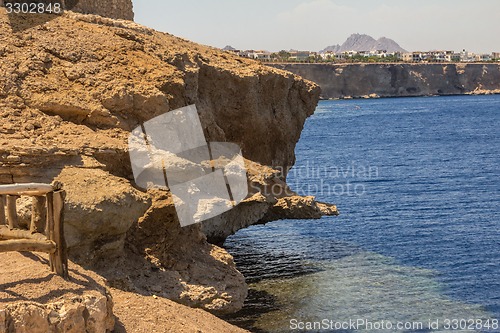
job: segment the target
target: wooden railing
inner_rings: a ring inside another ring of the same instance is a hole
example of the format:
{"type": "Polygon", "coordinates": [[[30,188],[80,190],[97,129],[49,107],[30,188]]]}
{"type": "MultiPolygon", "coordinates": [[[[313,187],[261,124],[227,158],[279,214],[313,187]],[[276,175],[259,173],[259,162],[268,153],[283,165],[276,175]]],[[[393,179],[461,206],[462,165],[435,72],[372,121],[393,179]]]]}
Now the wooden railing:
{"type": "Polygon", "coordinates": [[[63,217],[65,193],[60,183],[48,184],[32,184],[22,184],[0,185],[0,252],[20,251],[41,252],[48,253],[51,270],[66,279],[68,278],[68,263],[66,251],[66,244],[64,238],[63,217]],[[32,209],[31,220],[27,230],[19,227],[16,203],[20,196],[32,196],[32,209]]]}

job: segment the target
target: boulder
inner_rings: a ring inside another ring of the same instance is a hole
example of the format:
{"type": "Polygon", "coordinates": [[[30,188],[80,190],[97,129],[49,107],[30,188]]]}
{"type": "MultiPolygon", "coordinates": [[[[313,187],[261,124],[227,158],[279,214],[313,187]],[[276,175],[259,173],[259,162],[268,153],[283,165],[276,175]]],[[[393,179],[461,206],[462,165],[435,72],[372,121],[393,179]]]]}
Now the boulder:
{"type": "Polygon", "coordinates": [[[70,262],[69,268],[71,279],[67,281],[50,272],[47,255],[24,254],[11,252],[0,254],[1,269],[0,274],[0,333],[73,333],[85,332],[92,333],[106,333],[113,329],[115,322],[112,298],[103,278],[96,274],[70,262]]]}

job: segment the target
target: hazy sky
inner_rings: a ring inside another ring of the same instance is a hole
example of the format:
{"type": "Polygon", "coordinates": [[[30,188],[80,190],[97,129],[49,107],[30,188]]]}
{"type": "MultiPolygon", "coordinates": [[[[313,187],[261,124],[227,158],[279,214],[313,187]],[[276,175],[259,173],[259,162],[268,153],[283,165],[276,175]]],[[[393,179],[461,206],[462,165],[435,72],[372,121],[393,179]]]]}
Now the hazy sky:
{"type": "Polygon", "coordinates": [[[419,0],[415,1],[399,0],[213,0],[134,0],[135,21],[147,26],[201,43],[221,48],[228,44],[238,49],[266,49],[272,51],[284,49],[319,50],[329,45],[341,43],[352,33],[365,33],[377,38],[384,36],[395,40],[406,50],[421,50],[448,49],[457,51],[464,48],[477,52],[500,52],[500,0],[419,0]]]}

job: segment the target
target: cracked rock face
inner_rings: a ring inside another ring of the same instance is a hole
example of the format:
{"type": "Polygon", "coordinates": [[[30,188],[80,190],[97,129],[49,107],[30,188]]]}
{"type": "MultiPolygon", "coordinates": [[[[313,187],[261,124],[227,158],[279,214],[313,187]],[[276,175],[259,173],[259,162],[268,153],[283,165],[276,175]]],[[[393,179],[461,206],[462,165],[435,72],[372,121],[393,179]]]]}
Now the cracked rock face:
{"type": "Polygon", "coordinates": [[[79,0],[76,6],[71,10],[85,14],[93,14],[114,19],[133,20],[134,16],[133,9],[133,5],[131,0],[109,0],[105,1],[93,0],[79,0]]]}
{"type": "MultiPolygon", "coordinates": [[[[1,38],[0,56],[0,88],[2,125],[0,131],[3,139],[11,139],[9,152],[3,147],[0,160],[7,166],[29,168],[30,166],[43,167],[47,158],[56,155],[58,164],[85,164],[77,158],[83,155],[93,157],[117,173],[128,176],[126,147],[128,131],[145,121],[169,111],[191,104],[197,105],[206,138],[210,141],[233,142],[240,145],[246,158],[269,166],[289,168],[294,164],[294,147],[299,138],[305,119],[313,113],[319,94],[318,87],[289,73],[276,70],[209,48],[198,45],[130,23],[115,24],[110,20],[69,14],[19,34],[11,34],[5,14],[0,16],[1,38]],[[45,158],[35,161],[30,157],[35,154],[45,158]]],[[[10,179],[22,176],[13,169],[10,179]]]]}
{"type": "Polygon", "coordinates": [[[116,321],[113,315],[113,301],[102,277],[77,265],[70,263],[69,267],[71,280],[67,281],[51,273],[47,263],[47,257],[30,254],[10,253],[1,253],[0,258],[2,272],[0,276],[0,333],[58,333],[81,332],[104,333],[112,330],[116,321]]]}
{"type": "MultiPolygon", "coordinates": [[[[127,180],[115,176],[101,169],[87,168],[79,168],[65,167],[55,179],[63,184],[66,192],[64,218],[65,238],[69,253],[74,260],[91,265],[106,257],[116,257],[122,254],[127,232],[150,207],[151,201],[148,195],[135,189],[127,180]]],[[[21,223],[27,228],[31,219],[31,210],[32,202],[30,197],[21,197],[17,202],[18,214],[21,223]]]]}
{"type": "Polygon", "coordinates": [[[357,98],[392,97],[468,94],[491,94],[500,92],[500,65],[492,63],[476,64],[463,63],[451,64],[407,64],[319,64],[303,65],[299,64],[271,65],[277,68],[288,70],[315,82],[322,87],[322,98],[357,98]]]}
{"type": "Polygon", "coordinates": [[[174,300],[180,303],[194,307],[203,308],[211,312],[220,314],[235,312],[241,308],[247,295],[247,290],[244,277],[236,268],[232,257],[223,249],[207,242],[199,224],[181,228],[175,215],[175,209],[171,195],[163,191],[149,191],[153,197],[153,203],[151,207],[137,225],[132,228],[128,235],[129,252],[128,257],[137,259],[132,261],[125,267],[119,263],[106,268],[104,274],[113,284],[126,284],[125,289],[142,294],[152,294],[174,300]],[[142,260],[137,254],[145,253],[147,261],[142,260]]]}

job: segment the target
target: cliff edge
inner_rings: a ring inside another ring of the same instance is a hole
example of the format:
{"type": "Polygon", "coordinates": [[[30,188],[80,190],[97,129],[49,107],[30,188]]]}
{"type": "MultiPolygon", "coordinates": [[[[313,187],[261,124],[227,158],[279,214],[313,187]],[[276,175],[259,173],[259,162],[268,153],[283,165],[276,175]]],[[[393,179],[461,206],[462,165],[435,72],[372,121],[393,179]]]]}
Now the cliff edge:
{"type": "MultiPolygon", "coordinates": [[[[65,233],[72,260],[103,275],[114,289],[139,295],[168,299],[215,313],[234,312],[241,308],[247,293],[244,277],[237,270],[232,258],[220,245],[227,236],[247,226],[283,218],[318,218],[325,214],[337,214],[335,207],[297,196],[286,184],[286,174],[295,161],[294,149],[306,119],[314,112],[320,93],[318,86],[291,73],[275,69],[126,21],[69,12],[48,22],[20,32],[13,33],[4,10],[0,8],[0,184],[61,181],[66,191],[65,233]],[[204,223],[183,228],[179,224],[170,192],[158,190],[141,191],[134,185],[127,144],[130,131],[142,123],[159,115],[195,103],[207,141],[234,142],[241,146],[248,170],[250,196],[235,209],[204,223]]],[[[30,220],[30,203],[19,199],[18,204],[21,222],[30,220]]]]}
{"type": "MultiPolygon", "coordinates": [[[[133,20],[134,18],[133,5],[132,0],[109,0],[105,1],[93,0],[61,0],[58,2],[66,5],[64,6],[72,11],[87,14],[92,14],[114,19],[133,20]]],[[[5,0],[0,0],[0,6],[4,6],[5,0]]],[[[38,3],[42,1],[34,1],[38,3]]],[[[48,3],[54,3],[53,1],[48,3]]]]}
{"type": "Polygon", "coordinates": [[[451,64],[408,64],[271,64],[270,66],[292,72],[318,84],[322,90],[322,98],[326,99],[347,98],[357,98],[373,96],[384,97],[399,97],[445,95],[477,94],[500,93],[500,64],[489,63],[485,64],[476,63],[472,64],[463,63],[451,64]]]}
{"type": "Polygon", "coordinates": [[[133,21],[134,17],[133,6],[132,0],[109,0],[105,1],[93,0],[78,0],[78,2],[74,8],[72,8],[73,11],[85,14],[93,14],[114,19],[120,19],[133,21]]]}

